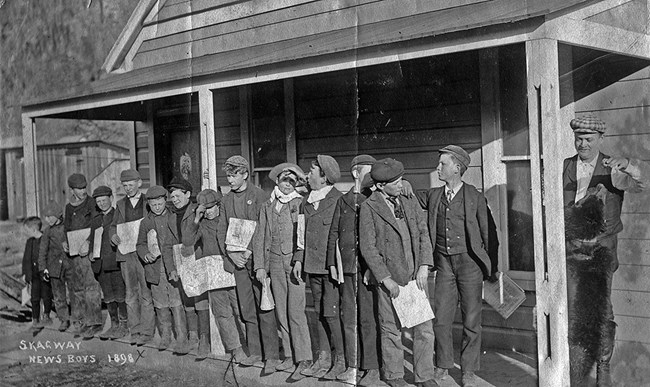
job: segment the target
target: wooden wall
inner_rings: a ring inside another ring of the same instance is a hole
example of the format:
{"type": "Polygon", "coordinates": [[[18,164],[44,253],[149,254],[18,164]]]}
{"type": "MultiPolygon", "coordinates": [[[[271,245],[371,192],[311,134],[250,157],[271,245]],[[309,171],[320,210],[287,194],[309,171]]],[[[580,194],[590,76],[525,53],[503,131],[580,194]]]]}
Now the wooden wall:
{"type": "Polygon", "coordinates": [[[228,185],[225,174],[222,169],[226,159],[234,155],[242,154],[241,143],[242,136],[241,131],[242,124],[241,123],[242,117],[240,113],[240,89],[236,87],[213,91],[214,117],[216,156],[217,184],[221,187],[227,187],[228,185]]]}
{"type": "MultiPolygon", "coordinates": [[[[650,286],[650,190],[642,193],[625,195],[622,218],[625,228],[619,235],[618,258],[621,266],[614,275],[612,290],[612,300],[616,321],[618,325],[613,363],[614,379],[626,385],[641,385],[650,380],[650,286]]],[[[644,168],[650,168],[650,66],[575,103],[576,115],[585,114],[594,114],[607,123],[607,128],[604,152],[613,155],[619,155],[645,160],[644,168]]]]}

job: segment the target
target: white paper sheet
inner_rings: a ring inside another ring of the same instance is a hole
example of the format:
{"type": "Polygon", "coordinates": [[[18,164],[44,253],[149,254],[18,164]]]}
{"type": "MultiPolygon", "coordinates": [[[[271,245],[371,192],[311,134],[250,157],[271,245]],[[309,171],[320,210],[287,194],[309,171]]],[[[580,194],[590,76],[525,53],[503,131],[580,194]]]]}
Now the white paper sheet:
{"type": "Polygon", "coordinates": [[[305,235],[305,219],[304,214],[300,214],[298,215],[297,226],[297,248],[300,249],[304,249],[305,235]]]}
{"type": "Polygon", "coordinates": [[[193,297],[200,295],[209,290],[235,286],[235,279],[233,274],[225,271],[223,267],[223,258],[219,255],[204,256],[196,261],[194,253],[187,257],[182,255],[181,250],[182,244],[173,245],[174,258],[178,274],[179,274],[183,288],[188,296],[193,297]]]}
{"type": "Polygon", "coordinates": [[[120,244],[117,246],[121,254],[126,254],[131,253],[136,251],[136,246],[140,223],[141,223],[142,219],[139,219],[134,221],[123,223],[117,225],[117,234],[120,239],[120,244]]]}
{"type": "Polygon", "coordinates": [[[405,287],[400,286],[399,296],[392,300],[393,304],[402,326],[406,328],[411,328],[434,318],[434,314],[430,304],[429,299],[424,291],[418,288],[415,280],[411,280],[405,287]]]}
{"type": "Polygon", "coordinates": [[[157,238],[157,233],[155,229],[151,229],[147,234],[147,244],[149,252],[155,257],[161,256],[161,253],[157,238]]]}
{"type": "Polygon", "coordinates": [[[92,229],[88,228],[72,231],[67,232],[68,245],[69,251],[69,256],[75,256],[80,255],[80,251],[82,246],[87,243],[92,229]]]}
{"type": "Polygon", "coordinates": [[[101,252],[102,237],[103,231],[103,227],[100,227],[95,230],[94,234],[93,245],[93,252],[92,257],[95,258],[100,258],[101,252]]]}
{"type": "Polygon", "coordinates": [[[256,221],[234,218],[230,218],[225,242],[227,251],[244,251],[248,249],[254,233],[257,223],[256,221]]]}

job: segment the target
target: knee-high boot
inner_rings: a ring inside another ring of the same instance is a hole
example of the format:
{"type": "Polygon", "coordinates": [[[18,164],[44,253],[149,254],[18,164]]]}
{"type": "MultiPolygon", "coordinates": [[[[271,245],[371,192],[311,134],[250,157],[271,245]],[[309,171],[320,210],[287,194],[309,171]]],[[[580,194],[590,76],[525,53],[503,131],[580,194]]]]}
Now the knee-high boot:
{"type": "Polygon", "coordinates": [[[197,359],[205,359],[209,355],[210,351],[210,321],[209,310],[197,310],[198,318],[198,324],[199,344],[197,354],[197,359]]]}
{"type": "Polygon", "coordinates": [[[99,334],[99,338],[103,340],[111,339],[115,333],[118,329],[119,324],[118,315],[118,307],[117,302],[110,302],[107,304],[107,308],[110,318],[110,328],[106,332],[99,334]]]}
{"type": "Polygon", "coordinates": [[[170,308],[156,308],[156,314],[158,318],[159,326],[159,330],[161,338],[159,345],[159,350],[163,351],[170,347],[171,341],[172,332],[171,331],[172,327],[170,308]]]}
{"type": "Polygon", "coordinates": [[[177,354],[184,355],[190,352],[187,330],[187,324],[185,312],[183,306],[183,305],[171,308],[172,310],[174,325],[174,329],[176,333],[176,342],[174,347],[173,352],[177,354]]]}

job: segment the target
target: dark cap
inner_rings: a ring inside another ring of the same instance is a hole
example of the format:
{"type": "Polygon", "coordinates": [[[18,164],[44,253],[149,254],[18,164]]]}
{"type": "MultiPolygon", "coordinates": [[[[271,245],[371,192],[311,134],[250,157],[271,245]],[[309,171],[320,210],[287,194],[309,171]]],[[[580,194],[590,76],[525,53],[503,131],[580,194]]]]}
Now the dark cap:
{"type": "Polygon", "coordinates": [[[404,171],[404,167],[401,162],[391,158],[386,158],[376,162],[372,167],[371,171],[371,175],[372,179],[376,182],[383,183],[390,183],[396,180],[403,175],[404,171]]]}
{"type": "Polygon", "coordinates": [[[355,167],[357,165],[373,165],[376,161],[376,159],[372,156],[363,154],[355,157],[353,159],[351,163],[351,169],[355,167]]]}
{"type": "Polygon", "coordinates": [[[224,166],[224,167],[229,166],[236,168],[242,167],[246,168],[247,172],[249,169],[249,163],[243,156],[239,155],[235,155],[230,157],[225,161],[224,166]]]}
{"type": "Polygon", "coordinates": [[[75,173],[68,177],[68,186],[71,188],[77,189],[81,189],[86,188],[87,184],[86,178],[83,174],[75,173]]]}
{"type": "Polygon", "coordinates": [[[99,186],[92,192],[92,197],[95,198],[103,196],[111,196],[112,194],[112,189],[106,186],[99,186]]]}
{"type": "Polygon", "coordinates": [[[120,180],[121,182],[132,181],[141,179],[141,177],[138,171],[134,169],[126,169],[128,170],[123,170],[120,175],[120,180]]]}
{"type": "Polygon", "coordinates": [[[42,210],[42,216],[45,217],[52,216],[58,218],[62,216],[63,214],[63,207],[59,205],[56,201],[52,200],[49,200],[42,210]]]}
{"type": "Polygon", "coordinates": [[[221,193],[212,189],[204,189],[198,193],[197,198],[197,203],[207,208],[210,208],[221,203],[222,197],[221,193]]]}
{"type": "Polygon", "coordinates": [[[154,199],[162,197],[167,197],[167,190],[165,190],[162,186],[156,185],[151,187],[147,190],[145,197],[146,196],[146,200],[154,199]]]}
{"type": "Polygon", "coordinates": [[[339,180],[341,176],[339,165],[337,161],[333,157],[326,155],[318,155],[317,158],[318,163],[321,169],[325,175],[327,179],[331,184],[335,184],[339,180]]]}
{"type": "Polygon", "coordinates": [[[603,134],[606,130],[606,124],[594,116],[589,115],[573,118],[570,122],[570,126],[574,133],[579,134],[593,134],[598,133],[603,134]]]}
{"type": "Polygon", "coordinates": [[[446,153],[452,155],[466,168],[468,168],[471,160],[469,155],[464,149],[459,146],[455,145],[449,145],[439,150],[440,153],[446,153]]]}
{"type": "Polygon", "coordinates": [[[306,178],[304,171],[297,165],[292,163],[282,163],[275,166],[269,173],[269,179],[271,179],[274,183],[278,177],[284,172],[290,172],[294,174],[297,181],[304,181],[306,178]]]}
{"type": "Polygon", "coordinates": [[[182,178],[176,177],[174,177],[170,183],[168,185],[168,189],[171,193],[174,189],[180,189],[184,191],[187,191],[192,192],[192,186],[190,182],[182,178]]]}

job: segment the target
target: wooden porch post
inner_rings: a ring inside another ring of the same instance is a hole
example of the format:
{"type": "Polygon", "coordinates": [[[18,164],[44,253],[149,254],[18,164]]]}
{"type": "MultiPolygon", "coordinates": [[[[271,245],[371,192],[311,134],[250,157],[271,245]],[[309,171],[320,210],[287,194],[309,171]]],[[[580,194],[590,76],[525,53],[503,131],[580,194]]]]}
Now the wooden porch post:
{"type": "Polygon", "coordinates": [[[201,142],[201,147],[202,183],[202,189],[208,188],[217,190],[218,186],[217,182],[215,132],[214,125],[214,115],[213,94],[211,90],[207,89],[200,89],[199,94],[200,134],[201,142]],[[207,171],[207,176],[203,173],[207,171]]]}
{"type": "Polygon", "coordinates": [[[37,216],[39,211],[37,168],[37,151],[35,135],[35,119],[22,114],[23,146],[24,163],[25,189],[25,195],[26,211],[25,216],[37,216]]]}
{"type": "Polygon", "coordinates": [[[558,133],[562,131],[559,98],[558,57],[558,44],[556,40],[546,39],[526,41],[528,108],[530,132],[531,178],[533,209],[533,222],[535,257],[535,274],[537,309],[538,369],[539,386],[569,386],[569,363],[567,309],[567,297],[562,188],[562,168],[563,164],[562,137],[558,133]]]}

